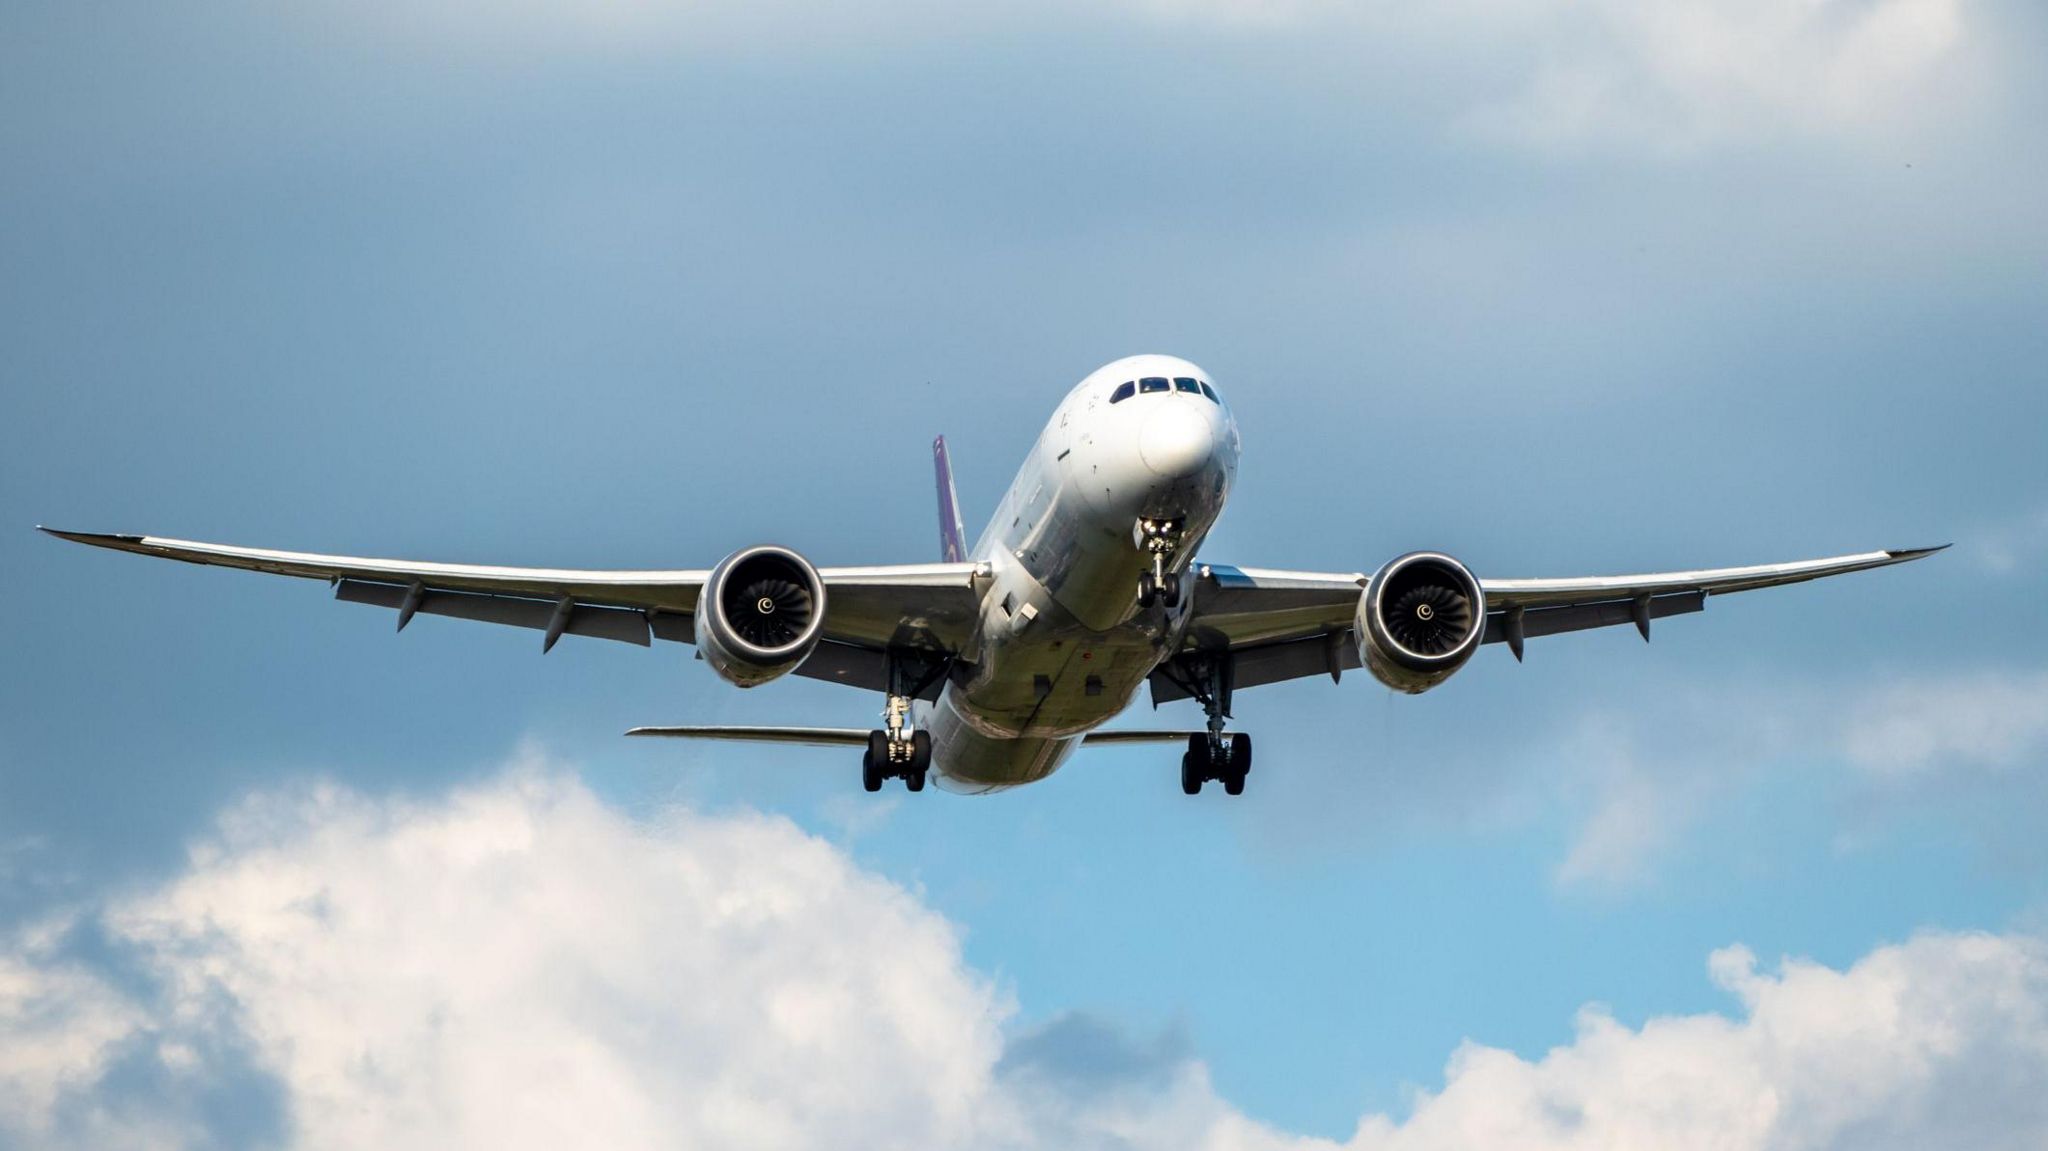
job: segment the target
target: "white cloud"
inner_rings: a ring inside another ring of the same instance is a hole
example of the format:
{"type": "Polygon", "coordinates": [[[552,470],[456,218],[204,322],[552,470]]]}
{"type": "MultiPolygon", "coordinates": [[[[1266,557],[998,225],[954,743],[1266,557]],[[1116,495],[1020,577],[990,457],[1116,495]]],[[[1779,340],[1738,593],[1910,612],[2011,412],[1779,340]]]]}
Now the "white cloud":
{"type": "Polygon", "coordinates": [[[1871,690],[1849,707],[1840,738],[1842,750],[1852,763],[1881,777],[1900,780],[1942,773],[2010,770],[2048,756],[2048,672],[1980,672],[1966,675],[1897,681],[1871,690]]]}
{"type": "Polygon", "coordinates": [[[1925,813],[1926,786],[1938,784],[1953,810],[1975,818],[1987,803],[1994,818],[2040,807],[2048,765],[2048,669],[1979,668],[1823,684],[1691,683],[1656,685],[1631,712],[1590,709],[1558,736],[1556,761],[1540,765],[1546,784],[1574,823],[1556,878],[1564,886],[1626,888],[1653,879],[1659,864],[1716,801],[1762,775],[1817,774],[1842,784],[1859,820],[1886,816],[1905,805],[1925,813]]]}
{"type": "MultiPolygon", "coordinates": [[[[857,867],[843,852],[776,817],[680,813],[643,823],[606,807],[577,782],[529,764],[496,781],[431,800],[375,800],[328,786],[254,798],[230,813],[177,878],[76,921],[14,936],[0,952],[0,1141],[27,1146],[176,1146],[239,1141],[215,1128],[231,1110],[181,1104],[239,1075],[275,1089],[281,1140],[291,1147],[814,1146],[1229,1148],[1331,1146],[1258,1124],[1219,1096],[1182,1037],[1129,1045],[1082,1019],[1004,1043],[1008,998],[961,958],[957,930],[908,891],[857,867]],[[88,925],[104,943],[89,961],[71,943],[88,925]]],[[[1572,1043],[1533,1061],[1470,1043],[1453,1056],[1442,1091],[1418,1098],[1410,1117],[1367,1116],[1351,1144],[1356,1148],[1695,1146],[1743,1148],[2020,1145],[2048,1118],[2048,955],[2026,936],[1929,935],[1876,951],[1844,972],[1795,961],[1768,975],[1740,948],[1717,953],[1711,968],[1742,1014],[1658,1017],[1635,1030],[1588,1010],[1572,1043]]]]}
{"type": "Polygon", "coordinates": [[[1472,2],[1463,9],[1474,22],[1491,17],[1498,28],[1522,39],[1521,82],[1510,96],[1474,112],[1469,123],[1482,133],[1548,149],[1619,145],[1652,153],[1682,154],[1792,129],[1820,132],[1861,131],[1883,127],[1925,107],[1941,66],[1959,54],[1967,31],[1962,0],[1656,0],[1602,0],[1580,5],[1537,0],[1523,3],[1472,2]]]}
{"type": "Polygon", "coordinates": [[[1717,983],[1738,997],[1745,1016],[1660,1016],[1633,1030],[1596,1010],[1582,1012],[1574,1041],[1535,1060],[1469,1043],[1452,1058],[1443,1091],[1420,1099],[1408,1120],[1367,1119],[1354,1142],[1361,1151],[1425,1151],[1436,1148],[1819,1148],[2038,1147],[2048,1114],[2048,953],[2037,940],[1979,935],[1926,935],[1875,951],[1843,972],[1805,961],[1786,961],[1777,975],[1760,974],[1750,953],[1739,947],[1716,952],[1709,966],[1717,983]]]}
{"type": "Polygon", "coordinates": [[[1623,714],[1605,709],[1588,711],[1561,743],[1554,783],[1569,805],[1580,809],[1570,844],[1554,875],[1560,884],[1620,888],[1647,881],[1663,854],[1718,795],[1734,790],[1760,768],[1801,744],[1796,709],[1787,708],[1784,693],[1762,694],[1747,686],[1731,690],[1660,691],[1647,709],[1623,714]]]}
{"type": "Polygon", "coordinates": [[[0,953],[0,1133],[12,1126],[28,1136],[47,1135],[55,1106],[63,1094],[89,1088],[103,1075],[118,1044],[143,1026],[143,1016],[100,978],[79,964],[63,961],[52,954],[54,929],[48,924],[25,931],[13,942],[12,953],[0,953]]]}
{"type": "Polygon", "coordinates": [[[1645,771],[1632,729],[1606,715],[1591,716],[1566,754],[1581,766],[1582,777],[1592,793],[1592,801],[1555,876],[1563,884],[1623,882],[1644,877],[1649,858],[1667,841],[1682,820],[1681,788],[1663,773],[1645,771]]]}
{"type": "Polygon", "coordinates": [[[242,1029],[288,1091],[296,1145],[344,1147],[557,1146],[566,1141],[611,1147],[956,1144],[982,1120],[969,1105],[985,1092],[1007,1006],[993,987],[961,964],[955,931],[904,891],[853,866],[841,852],[774,817],[676,815],[658,827],[634,824],[564,779],[529,771],[431,804],[374,803],[334,788],[255,801],[236,813],[178,883],[109,912],[112,933],[146,951],[169,990],[160,1015],[187,1027],[242,1029]]]}
{"type": "Polygon", "coordinates": [[[852,7],[791,0],[620,0],[578,5],[437,0],[423,4],[350,6],[333,17],[436,42],[458,51],[655,53],[680,52],[795,58],[861,58],[938,45],[997,43],[1016,37],[1099,35],[1116,40],[1153,34],[1243,40],[1253,53],[1293,52],[1315,69],[1395,77],[1405,99],[1483,139],[1546,150],[1599,149],[1675,156],[1787,133],[1858,134],[1906,121],[1955,124],[1950,103],[1985,66],[1949,68],[1981,43],[1983,32],[1963,0],[1462,0],[1426,5],[1346,4],[1325,0],[1126,0],[1106,5],[1004,2],[966,6],[895,0],[852,7]]]}

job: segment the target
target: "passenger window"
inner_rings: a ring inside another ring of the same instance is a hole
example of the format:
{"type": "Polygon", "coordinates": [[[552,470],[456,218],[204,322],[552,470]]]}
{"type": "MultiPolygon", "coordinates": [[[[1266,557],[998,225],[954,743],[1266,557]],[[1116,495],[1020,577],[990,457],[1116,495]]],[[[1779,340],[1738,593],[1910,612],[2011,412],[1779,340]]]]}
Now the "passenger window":
{"type": "Polygon", "coordinates": [[[1170,387],[1168,379],[1163,377],[1147,377],[1139,380],[1139,390],[1144,393],[1159,393],[1168,391],[1170,387]]]}
{"type": "Polygon", "coordinates": [[[1199,385],[1201,392],[1213,402],[1220,404],[1220,400],[1213,388],[1205,381],[1201,381],[1199,385]]]}
{"type": "Polygon", "coordinates": [[[1192,378],[1179,377],[1172,380],[1177,391],[1187,393],[1199,393],[1199,388],[1196,380],[1192,378]]]}
{"type": "Polygon", "coordinates": [[[1131,382],[1125,382],[1116,388],[1110,398],[1110,403],[1114,404],[1130,398],[1135,393],[1135,384],[1131,382]]]}

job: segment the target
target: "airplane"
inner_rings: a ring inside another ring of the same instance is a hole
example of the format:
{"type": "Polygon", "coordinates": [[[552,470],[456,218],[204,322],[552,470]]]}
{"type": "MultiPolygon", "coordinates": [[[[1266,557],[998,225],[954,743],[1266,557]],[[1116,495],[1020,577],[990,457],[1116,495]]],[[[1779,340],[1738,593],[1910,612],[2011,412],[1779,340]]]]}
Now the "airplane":
{"type": "Polygon", "coordinates": [[[1632,623],[1647,642],[1653,620],[1703,610],[1708,597],[1914,561],[1947,546],[1879,551],[1800,562],[1626,576],[1553,579],[1483,579],[1442,551],[1407,551],[1368,573],[1238,567],[1196,558],[1231,491],[1241,454],[1238,424],[1209,373],[1183,358],[1141,354],[1091,371],[1058,405],[976,545],[967,548],[945,438],[934,441],[940,563],[820,568],[791,548],[765,544],[738,549],[707,570],[585,570],[432,563],[266,550],[154,537],[40,529],[83,544],[197,563],[330,581],[339,600],[394,609],[399,632],[421,613],[539,629],[544,653],[566,634],[649,645],[653,639],[690,644],[721,679],[747,689],[792,673],[883,694],[881,728],[664,726],[632,728],[632,735],[860,748],[864,789],[872,793],[894,778],[921,792],[932,774],[949,791],[987,793],[1047,778],[1079,748],[1130,743],[1182,743],[1181,789],[1193,796],[1209,781],[1238,796],[1253,765],[1250,735],[1227,729],[1238,690],[1362,668],[1394,691],[1417,694],[1443,683],[1487,643],[1503,643],[1518,662],[1529,638],[1632,623]],[[1192,697],[1207,716],[1202,730],[1106,730],[1144,688],[1157,705],[1192,697]]]}

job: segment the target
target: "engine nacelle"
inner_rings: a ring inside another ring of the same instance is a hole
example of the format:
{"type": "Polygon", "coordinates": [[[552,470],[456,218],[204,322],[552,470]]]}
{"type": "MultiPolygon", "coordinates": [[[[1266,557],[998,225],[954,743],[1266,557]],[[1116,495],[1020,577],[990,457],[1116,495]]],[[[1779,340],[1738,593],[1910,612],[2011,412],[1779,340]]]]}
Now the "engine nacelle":
{"type": "Polygon", "coordinates": [[[703,657],[723,679],[742,688],[759,685],[794,670],[815,649],[822,632],[826,606],[825,587],[816,569],[798,553],[781,547],[764,545],[743,549],[725,558],[713,570],[701,592],[694,618],[695,643],[703,657]]]}
{"type": "Polygon", "coordinates": [[[1441,683],[1467,662],[1484,637],[1486,618],[1483,590],[1469,569],[1451,557],[1435,552],[1414,552],[1399,557],[1382,567],[1369,581],[1356,611],[1354,627],[1362,663],[1383,685],[1416,695],[1441,683]]]}

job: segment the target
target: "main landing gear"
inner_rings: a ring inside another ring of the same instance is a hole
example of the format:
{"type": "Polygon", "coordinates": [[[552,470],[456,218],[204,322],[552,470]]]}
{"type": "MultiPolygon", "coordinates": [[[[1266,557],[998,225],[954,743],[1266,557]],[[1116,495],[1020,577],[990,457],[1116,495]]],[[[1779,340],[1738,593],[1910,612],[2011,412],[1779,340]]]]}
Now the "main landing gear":
{"type": "Polygon", "coordinates": [[[1149,608],[1158,603],[1171,608],[1181,603],[1182,575],[1165,570],[1181,540],[1182,524],[1177,520],[1159,520],[1145,519],[1138,522],[1135,532],[1139,546],[1150,555],[1152,569],[1139,577],[1138,603],[1141,608],[1149,608]]]}
{"type": "Polygon", "coordinates": [[[910,726],[910,702],[944,674],[946,664],[907,653],[892,653],[888,665],[889,686],[884,713],[884,728],[870,732],[863,760],[862,785],[867,792],[878,792],[886,779],[901,778],[910,792],[921,792],[925,786],[933,757],[930,733],[910,726]]]}
{"type": "Polygon", "coordinates": [[[1188,751],[1182,758],[1181,778],[1183,793],[1196,796],[1207,781],[1222,781],[1227,795],[1241,795],[1252,764],[1252,742],[1248,733],[1226,733],[1223,729],[1230,710],[1232,669],[1228,653],[1185,656],[1178,664],[1176,681],[1198,700],[1207,715],[1206,732],[1189,735],[1188,751]]]}
{"type": "Polygon", "coordinates": [[[925,788],[932,754],[930,735],[925,731],[899,732],[894,739],[889,732],[877,730],[870,733],[866,752],[863,757],[863,786],[867,792],[879,792],[885,779],[902,778],[908,791],[919,792],[925,788]]]}
{"type": "Polygon", "coordinates": [[[1213,780],[1222,782],[1226,793],[1233,796],[1242,794],[1251,765],[1251,740],[1248,734],[1240,732],[1227,734],[1194,734],[1189,737],[1189,750],[1182,758],[1181,773],[1182,790],[1189,795],[1199,794],[1203,783],[1213,780]]]}

